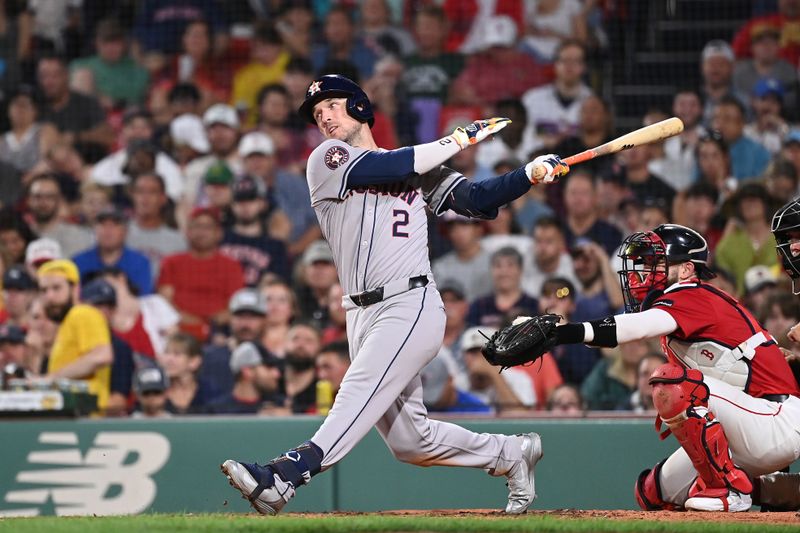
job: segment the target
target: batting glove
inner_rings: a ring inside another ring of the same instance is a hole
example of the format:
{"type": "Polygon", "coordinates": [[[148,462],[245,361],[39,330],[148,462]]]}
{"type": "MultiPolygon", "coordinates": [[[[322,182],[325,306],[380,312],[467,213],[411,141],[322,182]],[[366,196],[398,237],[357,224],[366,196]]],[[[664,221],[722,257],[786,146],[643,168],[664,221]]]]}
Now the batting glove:
{"type": "Polygon", "coordinates": [[[547,154],[538,157],[526,165],[525,169],[528,177],[532,184],[545,183],[551,183],[556,181],[569,172],[569,166],[561,160],[560,156],[553,154],[547,154]]]}
{"type": "Polygon", "coordinates": [[[483,140],[489,136],[497,133],[504,128],[507,124],[511,123],[511,119],[500,117],[496,117],[488,119],[478,120],[465,127],[456,128],[451,136],[462,150],[483,140]]]}

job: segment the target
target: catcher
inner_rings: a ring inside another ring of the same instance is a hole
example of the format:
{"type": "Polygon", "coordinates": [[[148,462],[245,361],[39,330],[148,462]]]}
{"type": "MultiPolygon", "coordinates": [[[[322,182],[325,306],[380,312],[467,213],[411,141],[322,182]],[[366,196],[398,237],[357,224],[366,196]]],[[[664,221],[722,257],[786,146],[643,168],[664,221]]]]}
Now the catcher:
{"type": "Polygon", "coordinates": [[[588,322],[557,325],[558,317],[549,314],[520,320],[494,335],[484,348],[484,355],[495,365],[506,367],[534,361],[556,344],[584,343],[603,348],[660,335],[668,361],[651,375],[654,405],[658,412],[657,429],[666,426],[662,439],[672,432],[682,447],[651,469],[643,471],[635,482],[635,496],[642,509],[649,510],[748,511],[752,504],[752,478],[784,469],[800,455],[800,390],[779,347],[769,333],[733,297],[705,282],[715,276],[707,266],[708,248],[703,236],[689,228],[667,223],[651,231],[634,233],[624,241],[620,254],[624,266],[620,272],[626,313],[588,322]]]}

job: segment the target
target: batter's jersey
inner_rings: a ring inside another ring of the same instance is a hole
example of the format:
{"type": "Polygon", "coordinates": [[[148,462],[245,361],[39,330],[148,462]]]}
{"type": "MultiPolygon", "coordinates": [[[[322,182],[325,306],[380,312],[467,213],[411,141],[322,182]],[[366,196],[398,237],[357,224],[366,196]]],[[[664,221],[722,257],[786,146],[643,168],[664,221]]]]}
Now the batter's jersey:
{"type": "Polygon", "coordinates": [[[797,383],[782,353],[773,338],[737,300],[713,286],[702,282],[674,284],[652,303],[651,307],[662,310],[670,314],[679,326],[677,330],[662,338],[662,346],[668,358],[673,362],[692,368],[698,368],[704,373],[720,379],[740,388],[752,396],[759,397],[769,394],[789,394],[800,396],[797,383]]]}
{"type": "Polygon", "coordinates": [[[323,235],[330,245],[344,294],[352,294],[380,287],[394,280],[430,274],[426,202],[437,215],[442,213],[446,195],[465,177],[443,166],[424,175],[392,183],[348,189],[348,176],[353,167],[370,151],[352,146],[337,140],[326,140],[311,153],[307,167],[307,177],[312,205],[317,215],[323,235]]]}

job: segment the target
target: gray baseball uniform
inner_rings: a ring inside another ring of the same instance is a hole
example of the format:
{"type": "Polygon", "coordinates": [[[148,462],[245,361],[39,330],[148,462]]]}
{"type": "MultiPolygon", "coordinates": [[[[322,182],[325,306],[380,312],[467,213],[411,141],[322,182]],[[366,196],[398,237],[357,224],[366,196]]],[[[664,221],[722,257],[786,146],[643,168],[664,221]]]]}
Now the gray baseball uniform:
{"type": "Polygon", "coordinates": [[[347,332],[352,363],[342,383],[330,413],[311,441],[323,450],[322,469],[330,467],[340,460],[375,426],[396,457],[402,461],[425,466],[438,465],[477,467],[497,476],[506,474],[521,458],[521,437],[474,433],[456,425],[428,419],[422,399],[421,371],[436,355],[443,339],[445,320],[443,304],[433,281],[428,255],[426,204],[438,215],[444,210],[445,197],[465,177],[444,167],[413,179],[386,185],[347,188],[348,173],[368,151],[336,140],[326,140],[312,153],[308,161],[307,177],[312,202],[324,236],[330,245],[344,293],[351,295],[384,286],[384,300],[361,308],[348,295],[343,299],[347,313],[347,332]],[[409,289],[409,279],[427,275],[427,285],[409,289]]]}

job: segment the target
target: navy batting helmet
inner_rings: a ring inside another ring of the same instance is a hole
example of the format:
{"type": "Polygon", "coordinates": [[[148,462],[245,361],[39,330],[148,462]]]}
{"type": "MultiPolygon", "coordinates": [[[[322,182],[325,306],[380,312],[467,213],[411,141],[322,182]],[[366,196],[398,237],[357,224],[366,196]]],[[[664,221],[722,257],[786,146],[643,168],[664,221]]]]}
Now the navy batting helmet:
{"type": "Polygon", "coordinates": [[[312,124],[316,124],[313,115],[313,109],[315,104],[325,99],[338,97],[347,98],[346,109],[349,115],[360,122],[368,123],[371,128],[375,122],[371,104],[366,94],[355,82],[341,75],[324,75],[312,82],[307,91],[306,97],[298,112],[312,124]]]}

